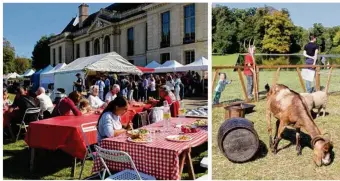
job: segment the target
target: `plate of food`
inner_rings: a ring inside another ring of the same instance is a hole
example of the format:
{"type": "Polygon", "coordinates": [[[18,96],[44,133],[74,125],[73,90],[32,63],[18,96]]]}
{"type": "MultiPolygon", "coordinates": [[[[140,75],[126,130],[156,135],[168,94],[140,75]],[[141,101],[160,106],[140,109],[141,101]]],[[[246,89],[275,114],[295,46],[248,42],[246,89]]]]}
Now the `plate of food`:
{"type": "Polygon", "coordinates": [[[193,138],[191,136],[185,135],[169,135],[171,136],[167,136],[166,139],[170,141],[180,142],[184,142],[191,141],[193,138]]]}
{"type": "Polygon", "coordinates": [[[130,142],[137,143],[151,143],[152,141],[152,139],[148,137],[140,138],[134,138],[128,137],[128,139],[126,139],[130,142]]]}
{"type": "Polygon", "coordinates": [[[127,131],[127,134],[133,139],[139,138],[143,138],[145,137],[150,133],[149,130],[145,129],[133,129],[135,130],[131,130],[127,131]]]}
{"type": "Polygon", "coordinates": [[[199,119],[197,120],[193,123],[191,124],[196,126],[199,127],[204,127],[208,126],[208,123],[206,119],[199,119]]]}

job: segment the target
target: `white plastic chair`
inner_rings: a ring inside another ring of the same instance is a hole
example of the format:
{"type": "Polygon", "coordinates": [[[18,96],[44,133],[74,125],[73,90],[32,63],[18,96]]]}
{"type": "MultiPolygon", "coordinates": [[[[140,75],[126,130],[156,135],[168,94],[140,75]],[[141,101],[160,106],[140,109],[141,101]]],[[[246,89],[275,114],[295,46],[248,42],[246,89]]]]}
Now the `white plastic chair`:
{"type": "Polygon", "coordinates": [[[129,155],[128,153],[122,151],[110,150],[104,149],[96,145],[95,144],[95,148],[97,152],[97,156],[98,156],[105,169],[102,176],[102,180],[103,178],[104,180],[106,171],[108,172],[110,176],[105,180],[156,180],[156,178],[152,176],[148,175],[144,173],[138,172],[134,163],[132,159],[129,155]],[[123,163],[130,163],[133,170],[129,169],[127,169],[113,175],[111,173],[104,160],[106,160],[123,163]]]}
{"type": "Polygon", "coordinates": [[[150,112],[148,118],[149,116],[149,121],[151,124],[157,122],[162,121],[163,119],[163,107],[154,107],[150,112]]]}
{"type": "MultiPolygon", "coordinates": [[[[96,152],[92,152],[89,142],[87,138],[86,133],[93,132],[97,133],[97,122],[89,122],[91,123],[87,123],[81,124],[81,130],[86,146],[86,153],[83,159],[83,160],[79,177],[79,181],[81,178],[84,167],[86,159],[89,157],[94,161],[96,157],[96,152]]],[[[89,177],[91,178],[97,176],[97,174],[93,175],[95,176],[89,177]]],[[[99,171],[98,175],[101,176],[99,171]]]]}
{"type": "Polygon", "coordinates": [[[20,124],[18,124],[19,128],[18,135],[17,133],[16,141],[17,141],[20,135],[21,131],[21,129],[23,129],[24,128],[26,133],[27,133],[27,129],[28,125],[25,124],[25,120],[27,115],[36,115],[35,119],[30,120],[30,122],[35,121],[37,121],[39,117],[40,113],[40,108],[30,108],[26,109],[26,110],[22,120],[20,124]]]}
{"type": "Polygon", "coordinates": [[[200,165],[200,166],[204,168],[208,168],[208,163],[209,165],[208,159],[209,158],[205,157],[201,160],[200,165]]]}

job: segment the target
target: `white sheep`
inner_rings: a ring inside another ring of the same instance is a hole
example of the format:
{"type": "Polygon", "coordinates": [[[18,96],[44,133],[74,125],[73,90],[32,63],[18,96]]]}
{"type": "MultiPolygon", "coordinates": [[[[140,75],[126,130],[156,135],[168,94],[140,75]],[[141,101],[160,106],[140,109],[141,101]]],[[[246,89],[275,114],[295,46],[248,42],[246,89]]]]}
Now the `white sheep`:
{"type": "Polygon", "coordinates": [[[318,92],[308,93],[300,93],[301,96],[304,97],[304,98],[309,109],[311,111],[314,109],[318,109],[317,115],[318,117],[322,108],[323,112],[323,117],[325,116],[325,112],[326,106],[328,100],[327,93],[323,91],[316,91],[318,92]]]}

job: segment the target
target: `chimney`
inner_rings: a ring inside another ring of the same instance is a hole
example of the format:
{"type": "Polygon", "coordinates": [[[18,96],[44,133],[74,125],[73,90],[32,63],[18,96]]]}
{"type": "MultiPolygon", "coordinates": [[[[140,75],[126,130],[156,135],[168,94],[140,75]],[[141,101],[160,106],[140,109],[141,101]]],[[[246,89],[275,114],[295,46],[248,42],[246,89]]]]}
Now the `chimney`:
{"type": "Polygon", "coordinates": [[[83,3],[78,7],[79,11],[79,27],[81,28],[83,24],[83,23],[88,16],[88,8],[89,6],[87,4],[83,3]]]}

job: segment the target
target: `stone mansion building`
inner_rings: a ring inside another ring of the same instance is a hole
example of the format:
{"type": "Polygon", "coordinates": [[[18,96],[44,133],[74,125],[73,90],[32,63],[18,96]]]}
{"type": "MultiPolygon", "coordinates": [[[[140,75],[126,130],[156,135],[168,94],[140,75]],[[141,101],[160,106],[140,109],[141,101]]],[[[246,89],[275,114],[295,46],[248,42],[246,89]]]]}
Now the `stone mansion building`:
{"type": "Polygon", "coordinates": [[[154,60],[162,63],[168,60],[175,60],[183,64],[187,64],[202,56],[208,58],[208,3],[202,3],[115,3],[107,7],[101,9],[95,13],[89,15],[88,10],[90,7],[86,4],[81,4],[78,9],[79,13],[78,17],[72,18],[61,33],[51,38],[49,44],[51,65],[55,65],[59,63],[69,63],[78,58],[111,52],[115,51],[135,65],[140,66],[144,66],[154,60]]]}

